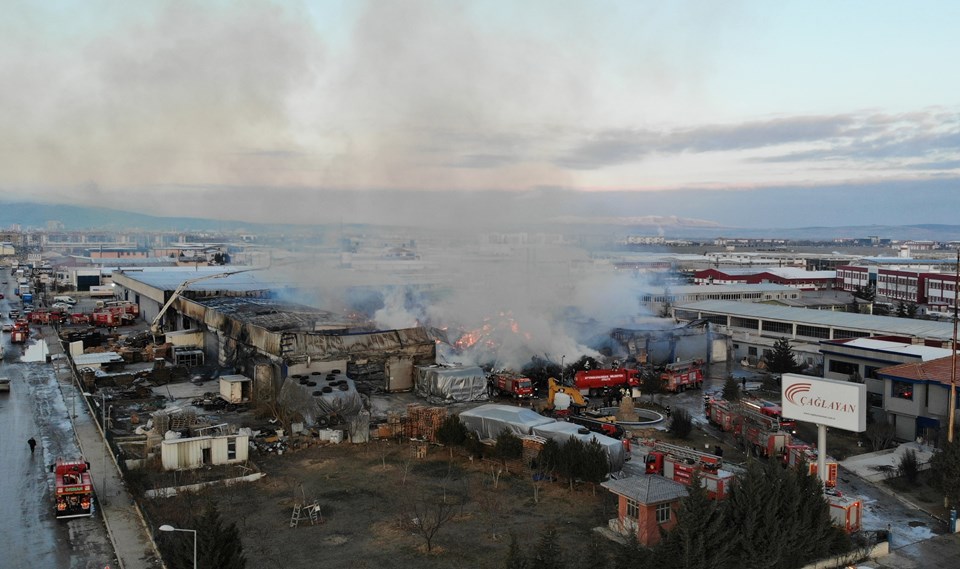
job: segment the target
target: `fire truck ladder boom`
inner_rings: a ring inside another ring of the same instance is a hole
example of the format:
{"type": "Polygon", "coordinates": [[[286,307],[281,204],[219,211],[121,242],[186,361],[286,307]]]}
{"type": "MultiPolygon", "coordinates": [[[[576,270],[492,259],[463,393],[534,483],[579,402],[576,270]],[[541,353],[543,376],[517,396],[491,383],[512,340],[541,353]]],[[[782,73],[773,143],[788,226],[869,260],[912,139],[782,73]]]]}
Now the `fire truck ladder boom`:
{"type": "Polygon", "coordinates": [[[719,466],[722,461],[720,457],[712,454],[700,452],[690,448],[667,443],[657,442],[654,447],[654,449],[671,455],[675,457],[693,461],[693,462],[706,465],[719,466]]]}
{"type": "Polygon", "coordinates": [[[774,431],[780,430],[780,425],[779,420],[775,417],[769,416],[752,410],[746,407],[741,407],[741,410],[744,417],[755,424],[774,431]]]}

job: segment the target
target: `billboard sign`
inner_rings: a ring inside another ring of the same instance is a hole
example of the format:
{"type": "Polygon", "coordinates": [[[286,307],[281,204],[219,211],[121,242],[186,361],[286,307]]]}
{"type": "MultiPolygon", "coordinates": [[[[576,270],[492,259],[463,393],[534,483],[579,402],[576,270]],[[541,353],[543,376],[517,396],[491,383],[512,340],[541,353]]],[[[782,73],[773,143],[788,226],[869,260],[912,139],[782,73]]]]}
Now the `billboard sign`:
{"type": "Polygon", "coordinates": [[[866,430],[866,388],[865,384],[825,379],[819,377],[788,373],[782,375],[782,417],[824,425],[849,431],[860,432],[866,430]]]}

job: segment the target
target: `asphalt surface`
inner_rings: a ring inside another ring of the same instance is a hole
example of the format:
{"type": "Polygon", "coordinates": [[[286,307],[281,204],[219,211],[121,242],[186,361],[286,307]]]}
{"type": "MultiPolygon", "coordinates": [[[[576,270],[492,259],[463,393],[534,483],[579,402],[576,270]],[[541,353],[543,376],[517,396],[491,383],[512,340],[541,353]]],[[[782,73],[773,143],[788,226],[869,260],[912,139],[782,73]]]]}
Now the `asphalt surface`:
{"type": "MultiPolygon", "coordinates": [[[[114,553],[104,525],[99,516],[61,520],[55,519],[53,505],[53,476],[46,467],[60,457],[74,457],[80,455],[65,401],[55,376],[54,366],[45,363],[41,344],[34,335],[27,346],[11,345],[8,332],[0,338],[6,354],[0,368],[0,376],[10,378],[12,382],[10,394],[0,394],[0,491],[0,518],[3,522],[3,529],[0,533],[0,566],[7,568],[78,568],[101,569],[114,561],[114,553]],[[41,356],[37,362],[20,361],[28,352],[41,356]],[[32,436],[39,442],[32,455],[26,441],[32,436]]],[[[0,302],[1,322],[11,322],[6,316],[12,306],[20,308],[19,299],[12,295],[13,289],[8,285],[0,287],[5,296],[0,302]]],[[[0,276],[11,282],[4,269],[0,276]]]]}

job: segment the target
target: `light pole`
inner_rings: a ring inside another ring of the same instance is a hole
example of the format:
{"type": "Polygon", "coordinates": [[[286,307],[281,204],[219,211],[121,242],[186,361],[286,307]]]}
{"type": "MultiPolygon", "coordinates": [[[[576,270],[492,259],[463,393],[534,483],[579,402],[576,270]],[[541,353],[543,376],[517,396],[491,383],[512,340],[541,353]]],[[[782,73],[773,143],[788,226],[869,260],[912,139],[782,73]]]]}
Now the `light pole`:
{"type": "Polygon", "coordinates": [[[193,534],[193,565],[194,569],[197,569],[197,530],[186,529],[176,528],[168,524],[164,524],[157,528],[161,531],[168,532],[174,532],[178,531],[183,532],[189,532],[193,534]]]}
{"type": "Polygon", "coordinates": [[[561,355],[561,365],[560,384],[564,386],[564,365],[565,355],[561,355]]]}

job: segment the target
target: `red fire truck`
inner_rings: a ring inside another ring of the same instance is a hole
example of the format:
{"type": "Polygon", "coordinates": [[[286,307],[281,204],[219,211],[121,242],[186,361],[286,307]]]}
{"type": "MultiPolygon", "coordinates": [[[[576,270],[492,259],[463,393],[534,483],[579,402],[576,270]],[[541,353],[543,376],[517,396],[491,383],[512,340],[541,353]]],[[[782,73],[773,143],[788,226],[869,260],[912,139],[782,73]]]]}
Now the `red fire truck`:
{"type": "Polygon", "coordinates": [[[781,429],[788,431],[795,435],[796,432],[796,422],[792,419],[784,419],[782,416],[782,408],[779,404],[759,398],[748,397],[741,401],[742,405],[761,414],[776,418],[779,422],[781,429]]]}
{"type": "Polygon", "coordinates": [[[704,380],[702,368],[703,361],[699,359],[694,359],[671,363],[666,365],[661,375],[661,379],[666,390],[672,392],[681,392],[691,388],[701,388],[704,380]]]}
{"type": "Polygon", "coordinates": [[[23,318],[18,318],[15,322],[11,334],[11,343],[18,343],[22,344],[27,342],[29,338],[29,322],[23,318]]]}
{"type": "Polygon", "coordinates": [[[531,380],[525,377],[504,372],[491,375],[488,380],[492,394],[498,396],[509,396],[515,398],[531,398],[533,395],[533,388],[531,380]]]}
{"type": "Polygon", "coordinates": [[[614,390],[626,387],[631,388],[640,386],[639,370],[622,368],[618,369],[582,370],[575,373],[575,388],[585,395],[598,396],[607,390],[614,390]]]}
{"type": "MultiPolygon", "coordinates": [[[[790,467],[797,467],[800,463],[805,463],[807,472],[812,475],[818,475],[818,455],[816,450],[811,445],[800,443],[786,445],[785,452],[783,456],[784,464],[790,467]]],[[[825,486],[831,488],[836,487],[838,474],[838,464],[834,461],[826,461],[827,477],[825,481],[825,486]]]]}
{"type": "Polygon", "coordinates": [[[56,517],[62,519],[87,516],[91,516],[93,512],[93,487],[88,462],[81,460],[71,460],[57,459],[56,463],[50,467],[55,474],[55,510],[56,517]]]}
{"type": "Polygon", "coordinates": [[[726,497],[734,478],[734,473],[721,470],[722,464],[722,458],[716,455],[705,453],[689,448],[661,442],[655,442],[644,458],[646,474],[658,474],[676,482],[689,485],[694,472],[698,472],[702,483],[707,490],[709,496],[714,499],[721,499],[726,497]]]}
{"type": "Polygon", "coordinates": [[[835,490],[827,490],[824,496],[830,507],[830,511],[831,519],[834,524],[842,528],[848,533],[854,533],[858,531],[862,528],[862,524],[863,504],[862,500],[851,497],[845,496],[840,492],[835,490]]]}
{"type": "Polygon", "coordinates": [[[790,433],[782,430],[779,422],[776,418],[756,412],[748,407],[732,404],[726,400],[707,398],[705,402],[705,413],[708,421],[715,425],[722,431],[732,432],[739,443],[756,456],[761,457],[780,456],[785,452],[786,446],[792,442],[790,433]]]}

